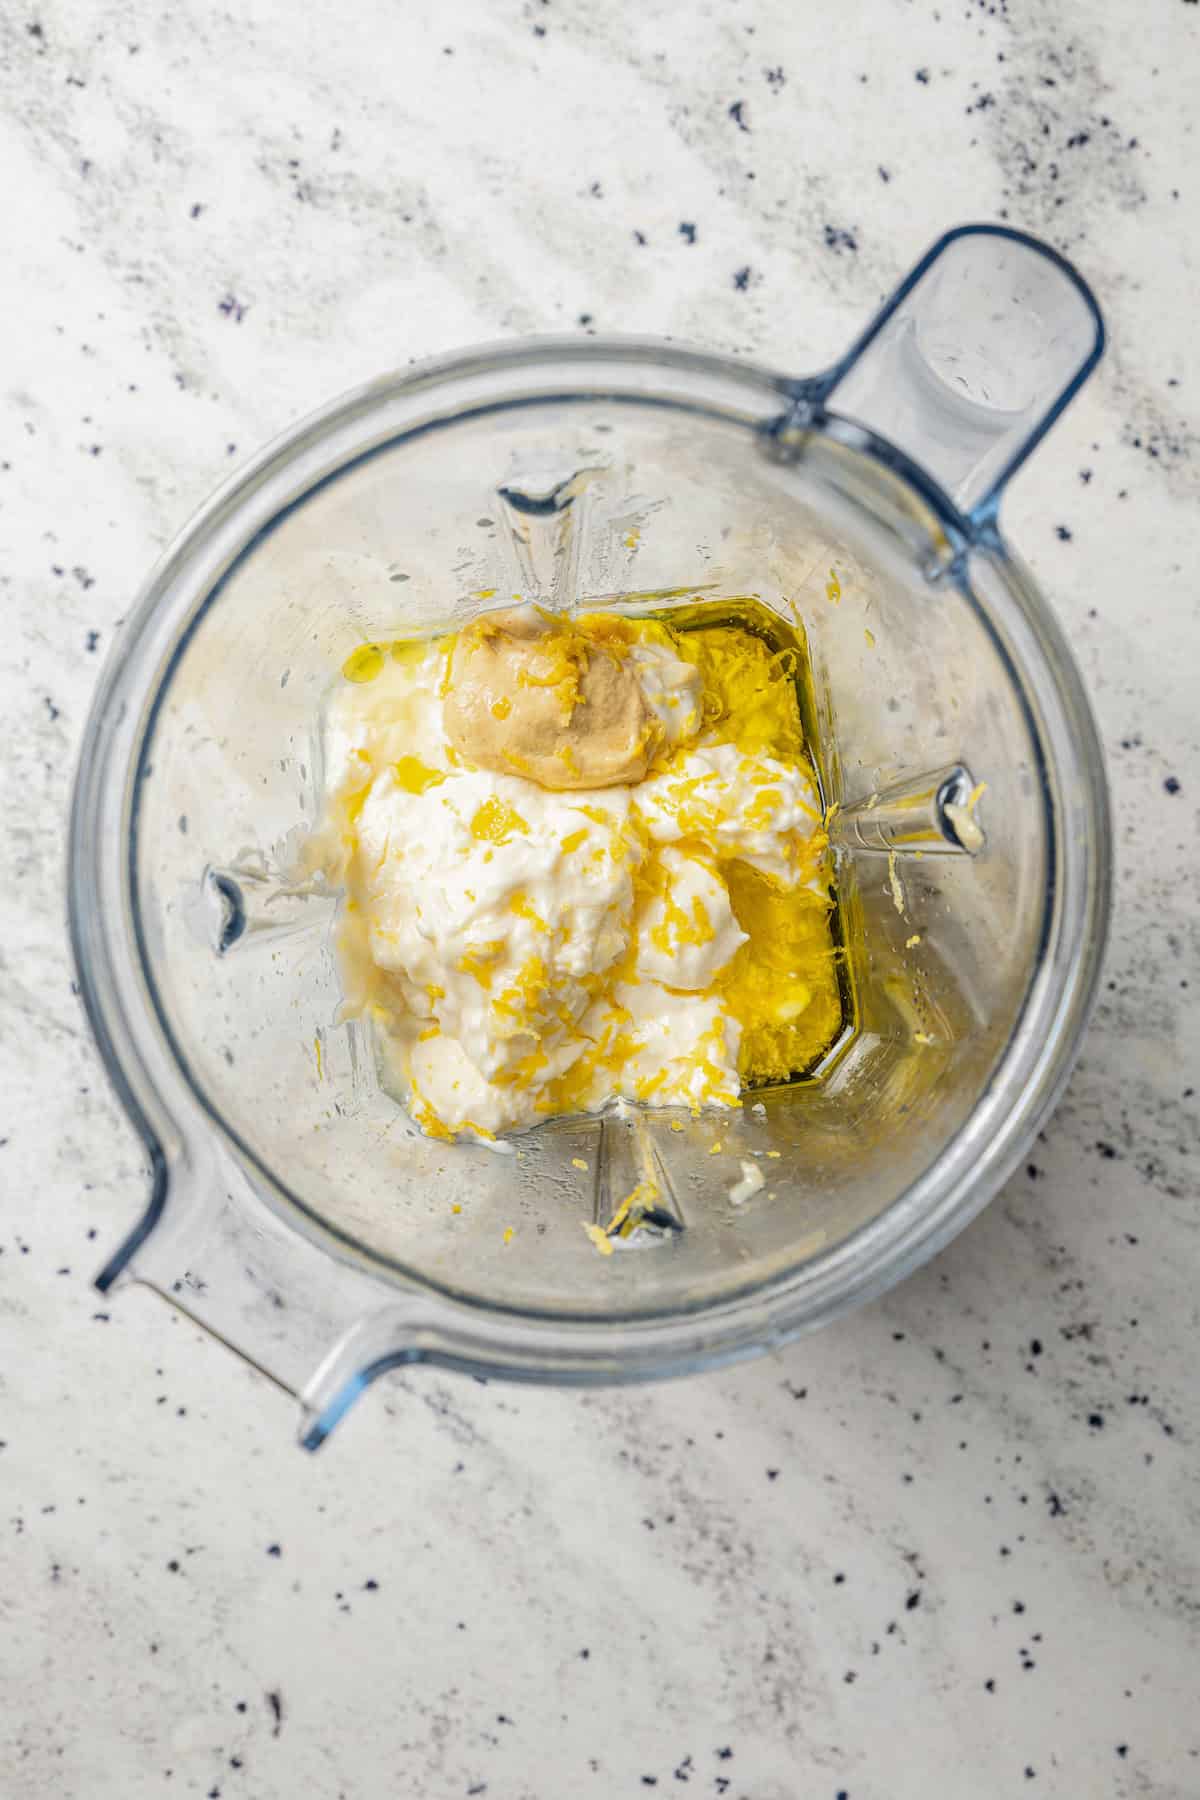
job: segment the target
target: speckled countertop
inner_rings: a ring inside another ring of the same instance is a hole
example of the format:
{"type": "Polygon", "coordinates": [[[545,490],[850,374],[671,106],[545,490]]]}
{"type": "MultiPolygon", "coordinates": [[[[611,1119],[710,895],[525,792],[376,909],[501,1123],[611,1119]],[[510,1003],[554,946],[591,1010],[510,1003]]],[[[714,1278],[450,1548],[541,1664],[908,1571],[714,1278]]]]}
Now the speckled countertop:
{"type": "Polygon", "coordinates": [[[7,1800],[136,1800],[151,1796],[548,1800],[682,1792],[740,1800],[1200,1795],[1197,1128],[1197,629],[1200,219],[1194,101],[1200,26],[1195,0],[699,5],[690,9],[564,0],[395,5],[29,0],[1,16],[0,567],[5,734],[0,947],[0,1790],[7,1800]],[[99,1069],[73,990],[63,926],[64,819],[77,743],[97,672],[139,577],[167,538],[231,466],[302,411],[385,366],[474,341],[551,327],[667,333],[804,370],[825,361],[938,230],[967,217],[1011,219],[1075,255],[1103,298],[1112,338],[1103,370],[1009,495],[1007,527],[1061,608],[1097,706],[1116,798],[1117,916],[1101,1001],[1072,1087],[1025,1169],[953,1248],[887,1300],[768,1361],[654,1390],[581,1395],[484,1387],[419,1371],[377,1389],[318,1459],[295,1450],[290,1403],[145,1294],[101,1301],[87,1283],[143,1193],[142,1159],[99,1069]]]}

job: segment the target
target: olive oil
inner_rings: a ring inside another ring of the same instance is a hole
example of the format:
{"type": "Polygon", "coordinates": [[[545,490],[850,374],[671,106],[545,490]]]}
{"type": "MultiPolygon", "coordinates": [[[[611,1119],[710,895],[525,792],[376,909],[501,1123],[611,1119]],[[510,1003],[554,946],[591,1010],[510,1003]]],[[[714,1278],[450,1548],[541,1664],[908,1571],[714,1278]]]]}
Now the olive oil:
{"type": "MultiPolygon", "coordinates": [[[[743,1027],[738,1072],[746,1089],[816,1080],[854,1030],[855,1010],[843,912],[839,904],[824,815],[808,846],[809,868],[804,884],[787,890],[742,861],[724,867],[735,917],[748,936],[721,980],[730,1010],[743,1027]]],[[[804,634],[752,597],[695,602],[635,615],[664,624],[676,635],[680,653],[700,669],[709,706],[706,725],[718,738],[807,768],[821,792],[821,771],[812,670],[804,634]]]]}

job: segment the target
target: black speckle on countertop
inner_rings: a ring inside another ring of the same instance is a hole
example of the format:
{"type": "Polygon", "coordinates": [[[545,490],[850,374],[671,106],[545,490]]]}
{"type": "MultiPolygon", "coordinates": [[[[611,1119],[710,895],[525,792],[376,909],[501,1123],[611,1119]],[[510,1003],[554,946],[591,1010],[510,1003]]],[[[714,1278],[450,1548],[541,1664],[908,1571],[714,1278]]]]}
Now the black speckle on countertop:
{"type": "Polygon", "coordinates": [[[823,229],[823,240],[826,248],[838,254],[845,252],[853,253],[858,251],[858,241],[854,232],[845,228],[826,223],[823,229]]]}
{"type": "Polygon", "coordinates": [[[746,104],[744,100],[737,100],[728,107],[728,117],[733,120],[739,130],[745,133],[749,133],[750,127],[745,115],[745,108],[746,104]]]}

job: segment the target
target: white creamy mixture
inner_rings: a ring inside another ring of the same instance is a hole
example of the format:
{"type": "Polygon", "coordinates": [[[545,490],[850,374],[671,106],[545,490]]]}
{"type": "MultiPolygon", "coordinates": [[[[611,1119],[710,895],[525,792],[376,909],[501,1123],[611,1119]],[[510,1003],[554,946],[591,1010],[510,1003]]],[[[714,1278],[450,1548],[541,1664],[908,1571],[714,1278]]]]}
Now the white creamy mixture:
{"type": "Polygon", "coordinates": [[[448,653],[441,643],[393,652],[371,680],[339,684],[326,711],[324,738],[327,823],[318,841],[318,858],[345,890],[338,945],[347,1015],[372,1017],[393,1086],[425,1132],[490,1138],[556,1113],[597,1110],[616,1097],[696,1107],[737,1105],[740,1026],[728,1009],[720,981],[747,936],[735,919],[722,866],[736,857],[786,889],[813,883],[813,866],[803,849],[821,823],[815,786],[805,770],[705,738],[698,672],[663,645],[643,641],[631,653],[638,684],[662,734],[647,778],[629,785],[553,791],[519,775],[463,766],[448,740],[442,715],[448,653]]]}

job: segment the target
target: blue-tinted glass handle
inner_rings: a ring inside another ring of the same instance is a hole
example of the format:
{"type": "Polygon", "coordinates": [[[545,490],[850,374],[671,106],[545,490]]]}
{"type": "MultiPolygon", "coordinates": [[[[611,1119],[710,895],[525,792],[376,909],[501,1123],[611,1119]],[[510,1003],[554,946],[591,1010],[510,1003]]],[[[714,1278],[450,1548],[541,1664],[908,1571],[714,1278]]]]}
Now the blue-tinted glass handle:
{"type": "Polygon", "coordinates": [[[1103,319],[1093,293],[1072,265],[1049,246],[1021,232],[998,226],[970,225],[951,230],[934,245],[902,283],[851,350],[822,381],[820,399],[828,412],[862,425],[901,451],[937,484],[964,521],[977,528],[993,517],[1003,488],[1088,377],[1105,348],[1103,319]]]}

